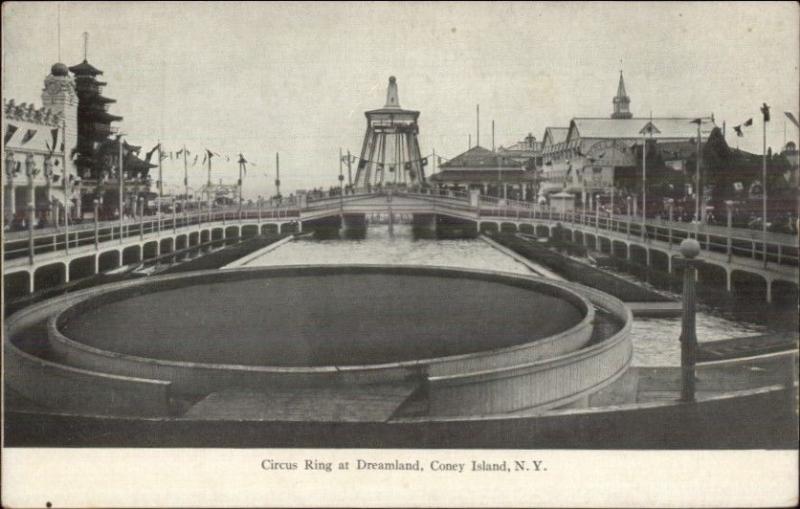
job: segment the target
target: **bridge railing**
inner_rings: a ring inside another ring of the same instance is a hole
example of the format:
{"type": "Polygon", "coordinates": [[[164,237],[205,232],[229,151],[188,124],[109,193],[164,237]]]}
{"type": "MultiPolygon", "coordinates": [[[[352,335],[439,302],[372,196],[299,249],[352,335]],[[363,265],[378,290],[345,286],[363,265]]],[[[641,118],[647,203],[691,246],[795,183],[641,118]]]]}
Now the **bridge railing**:
{"type": "Polygon", "coordinates": [[[767,261],[781,265],[797,267],[800,261],[797,237],[768,231],[766,238],[756,231],[738,228],[727,228],[710,225],[689,224],[648,218],[647,223],[642,223],[641,217],[621,216],[598,213],[594,211],[558,211],[551,208],[530,204],[520,206],[512,202],[501,207],[482,208],[480,212],[481,217],[504,218],[528,218],[562,223],[566,225],[581,226],[590,234],[592,229],[597,232],[616,233],[618,237],[633,240],[639,239],[646,244],[654,240],[667,243],[671,247],[678,244],[686,238],[696,238],[704,250],[725,254],[729,256],[745,257],[761,261],[766,257],[767,261]]]}
{"type": "MultiPolygon", "coordinates": [[[[472,214],[476,217],[543,220],[581,226],[585,229],[615,233],[628,239],[640,239],[644,242],[657,241],[666,242],[670,247],[689,237],[697,238],[703,249],[728,255],[768,261],[782,265],[799,265],[797,236],[770,232],[764,238],[761,232],[746,229],[692,224],[648,218],[644,226],[640,217],[615,215],[582,209],[570,211],[561,211],[531,202],[480,195],[477,207],[473,205],[469,194],[429,190],[413,190],[391,189],[392,196],[416,198],[432,203],[433,207],[472,214]]],[[[127,220],[121,226],[118,219],[70,225],[68,236],[63,228],[7,233],[4,237],[4,261],[67,249],[120,239],[150,235],[154,233],[210,223],[244,220],[301,220],[302,213],[335,209],[342,204],[357,201],[367,197],[388,195],[388,188],[367,193],[358,190],[353,194],[317,197],[308,200],[302,211],[296,202],[267,205],[251,204],[247,205],[164,213],[160,218],[150,216],[127,220]]]]}
{"type": "Polygon", "coordinates": [[[213,223],[226,223],[230,221],[253,220],[262,221],[299,219],[299,209],[293,205],[260,208],[256,205],[246,205],[241,208],[237,207],[216,208],[211,210],[196,210],[163,214],[159,217],[155,216],[145,216],[123,220],[121,226],[119,219],[70,225],[68,230],[62,227],[30,232],[15,232],[22,234],[4,240],[4,261],[27,257],[32,260],[37,255],[102,243],[119,239],[142,238],[161,232],[173,232],[179,229],[213,223]]]}

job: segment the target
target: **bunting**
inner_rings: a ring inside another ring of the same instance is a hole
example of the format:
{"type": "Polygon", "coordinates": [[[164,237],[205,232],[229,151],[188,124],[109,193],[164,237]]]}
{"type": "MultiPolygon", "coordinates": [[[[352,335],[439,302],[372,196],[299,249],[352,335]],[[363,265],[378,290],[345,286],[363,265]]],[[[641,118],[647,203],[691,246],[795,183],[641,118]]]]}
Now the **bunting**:
{"type": "Polygon", "coordinates": [[[37,131],[38,130],[32,129],[28,129],[23,138],[21,141],[21,144],[24,144],[28,142],[36,135],[37,131]]]}
{"type": "Polygon", "coordinates": [[[6,131],[4,135],[4,144],[8,144],[9,141],[13,136],[18,129],[18,127],[12,124],[7,124],[6,131]]]}

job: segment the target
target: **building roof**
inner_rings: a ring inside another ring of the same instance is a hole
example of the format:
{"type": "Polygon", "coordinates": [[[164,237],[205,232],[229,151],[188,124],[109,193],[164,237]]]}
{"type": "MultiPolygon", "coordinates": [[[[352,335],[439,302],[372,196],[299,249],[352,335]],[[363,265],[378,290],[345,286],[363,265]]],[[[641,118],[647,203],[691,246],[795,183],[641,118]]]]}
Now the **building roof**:
{"type": "Polygon", "coordinates": [[[536,173],[532,171],[526,171],[522,169],[502,168],[489,169],[487,168],[465,168],[463,169],[455,169],[443,170],[428,177],[430,181],[439,182],[446,181],[469,182],[495,182],[500,179],[506,182],[511,181],[532,181],[536,180],[536,173]]]}
{"type": "Polygon", "coordinates": [[[74,66],[69,67],[69,70],[76,75],[90,75],[92,76],[101,75],[104,73],[102,71],[94,67],[85,60],[83,62],[74,66]]]}
{"type": "MultiPolygon", "coordinates": [[[[698,117],[686,117],[683,118],[573,118],[570,124],[569,133],[567,140],[571,141],[577,137],[584,138],[621,139],[636,139],[644,137],[642,131],[651,121],[654,128],[652,139],[689,139],[695,137],[697,133],[697,125],[691,121],[698,117]]],[[[701,127],[701,138],[706,138],[715,126],[712,120],[704,118],[701,127]]]]}
{"type": "Polygon", "coordinates": [[[523,164],[509,157],[503,156],[497,153],[477,145],[467,151],[440,165],[440,169],[479,170],[504,168],[515,169],[522,169],[523,164]]]}
{"type": "Polygon", "coordinates": [[[569,127],[546,127],[542,142],[543,146],[546,144],[550,145],[554,145],[566,141],[569,131],[569,127]]]}
{"type": "Polygon", "coordinates": [[[517,142],[507,147],[499,147],[498,152],[502,154],[506,152],[519,152],[538,153],[541,149],[542,143],[536,140],[536,138],[529,134],[526,138],[517,142]]]}

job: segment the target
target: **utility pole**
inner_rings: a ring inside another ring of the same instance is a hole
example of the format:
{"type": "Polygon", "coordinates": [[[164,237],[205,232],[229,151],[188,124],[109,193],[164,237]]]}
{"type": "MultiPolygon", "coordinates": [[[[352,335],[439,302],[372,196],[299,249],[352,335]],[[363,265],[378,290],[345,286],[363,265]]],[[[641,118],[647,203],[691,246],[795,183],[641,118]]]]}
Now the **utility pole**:
{"type": "Polygon", "coordinates": [[[160,236],[162,223],[161,218],[161,202],[163,198],[162,177],[163,179],[162,170],[162,152],[161,143],[159,139],[157,147],[158,147],[158,195],[157,208],[158,236],[160,236]]]}
{"type": "Polygon", "coordinates": [[[122,135],[118,135],[118,140],[119,164],[118,173],[118,192],[119,212],[120,244],[124,243],[123,242],[124,214],[124,206],[123,202],[124,198],[124,174],[123,151],[123,142],[122,135]]]}

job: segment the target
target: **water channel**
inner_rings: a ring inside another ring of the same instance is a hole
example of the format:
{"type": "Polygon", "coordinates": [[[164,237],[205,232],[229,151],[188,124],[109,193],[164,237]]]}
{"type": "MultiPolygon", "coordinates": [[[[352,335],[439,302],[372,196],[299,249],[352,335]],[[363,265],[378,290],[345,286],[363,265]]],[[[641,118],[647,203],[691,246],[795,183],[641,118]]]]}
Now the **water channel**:
{"type": "MultiPolygon", "coordinates": [[[[493,270],[526,274],[531,274],[531,270],[524,265],[479,239],[467,240],[439,240],[415,239],[410,225],[395,225],[391,235],[387,225],[370,225],[365,238],[360,240],[318,240],[308,237],[294,240],[264,254],[248,263],[248,267],[286,265],[360,263],[450,266],[460,268],[493,270]]],[[[680,366],[680,318],[636,318],[633,326],[634,366],[680,366]]],[[[697,335],[701,342],[766,333],[766,325],[735,319],[722,309],[702,305],[697,316],[697,335]]]]}

